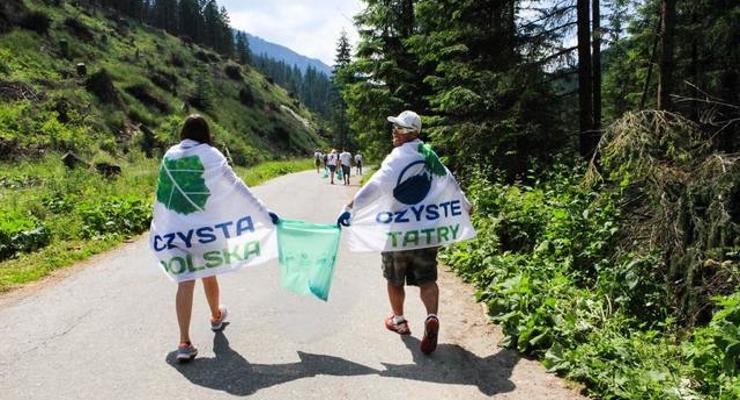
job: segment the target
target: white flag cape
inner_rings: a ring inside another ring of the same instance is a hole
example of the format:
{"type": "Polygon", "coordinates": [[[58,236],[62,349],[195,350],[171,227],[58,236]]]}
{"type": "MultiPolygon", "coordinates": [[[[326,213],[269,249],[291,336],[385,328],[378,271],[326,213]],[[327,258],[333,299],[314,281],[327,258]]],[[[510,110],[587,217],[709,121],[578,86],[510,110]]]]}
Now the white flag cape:
{"type": "Polygon", "coordinates": [[[150,246],[159,261],[159,268],[174,281],[179,282],[211,276],[235,270],[243,266],[261,264],[277,257],[276,229],[272,223],[267,210],[234,173],[221,153],[211,146],[184,139],[179,145],[174,146],[165,154],[160,171],[153,217],[150,232],[150,246]]]}
{"type": "Polygon", "coordinates": [[[356,196],[352,212],[351,224],[347,231],[351,250],[357,252],[400,251],[441,246],[475,237],[475,231],[470,222],[469,213],[469,203],[451,173],[439,160],[434,152],[418,139],[395,148],[364,188],[356,196]]]}

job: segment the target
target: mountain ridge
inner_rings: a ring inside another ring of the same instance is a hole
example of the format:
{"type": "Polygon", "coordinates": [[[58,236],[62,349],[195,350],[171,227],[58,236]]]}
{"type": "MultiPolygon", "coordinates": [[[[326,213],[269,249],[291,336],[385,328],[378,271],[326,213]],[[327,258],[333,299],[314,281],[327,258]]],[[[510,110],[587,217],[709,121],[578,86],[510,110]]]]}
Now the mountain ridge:
{"type": "Polygon", "coordinates": [[[304,74],[309,66],[329,76],[332,76],[332,67],[326,64],[322,61],[318,59],[303,55],[288,47],[280,44],[274,43],[248,32],[244,32],[247,36],[252,54],[259,56],[266,56],[273,59],[284,62],[290,65],[296,65],[304,74]]]}

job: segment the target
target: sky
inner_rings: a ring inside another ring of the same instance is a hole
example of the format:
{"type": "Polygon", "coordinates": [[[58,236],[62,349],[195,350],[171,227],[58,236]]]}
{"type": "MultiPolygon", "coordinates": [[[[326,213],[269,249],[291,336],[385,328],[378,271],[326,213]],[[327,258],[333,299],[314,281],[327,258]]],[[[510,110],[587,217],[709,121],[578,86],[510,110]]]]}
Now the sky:
{"type": "Polygon", "coordinates": [[[260,37],[268,41],[285,46],[303,55],[318,59],[330,66],[334,64],[336,45],[342,29],[345,29],[353,47],[357,43],[358,35],[351,18],[363,9],[364,3],[359,0],[219,0],[218,4],[227,7],[232,27],[260,37]]]}

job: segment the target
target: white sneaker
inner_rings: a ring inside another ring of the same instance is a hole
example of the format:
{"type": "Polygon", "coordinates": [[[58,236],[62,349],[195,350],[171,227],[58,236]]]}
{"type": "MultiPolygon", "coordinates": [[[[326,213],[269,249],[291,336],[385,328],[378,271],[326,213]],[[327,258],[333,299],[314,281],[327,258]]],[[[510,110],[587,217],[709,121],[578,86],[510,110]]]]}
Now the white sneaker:
{"type": "Polygon", "coordinates": [[[226,320],[228,313],[227,309],[224,305],[220,305],[219,307],[220,315],[220,319],[216,320],[211,319],[210,324],[211,322],[211,328],[214,332],[222,330],[224,327],[224,323],[226,320]]]}

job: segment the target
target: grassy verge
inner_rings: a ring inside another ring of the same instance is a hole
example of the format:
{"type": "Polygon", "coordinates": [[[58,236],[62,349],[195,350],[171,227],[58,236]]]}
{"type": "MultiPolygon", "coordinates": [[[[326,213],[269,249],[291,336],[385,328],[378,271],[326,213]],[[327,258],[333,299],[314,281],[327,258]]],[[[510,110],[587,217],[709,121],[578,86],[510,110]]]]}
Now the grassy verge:
{"type": "MultiPolygon", "coordinates": [[[[120,162],[123,172],[118,178],[110,180],[103,179],[96,173],[85,169],[68,171],[59,160],[58,154],[34,163],[28,162],[11,165],[2,165],[0,176],[0,258],[0,293],[41,278],[51,272],[105,251],[147,230],[151,216],[151,206],[156,183],[158,161],[134,156],[130,161],[120,162]]],[[[254,186],[277,176],[312,168],[312,160],[267,161],[250,168],[238,167],[236,171],[248,185],[254,186]]]]}
{"type": "Polygon", "coordinates": [[[362,177],[360,181],[360,186],[364,186],[371,178],[375,172],[375,168],[372,166],[367,166],[363,168],[363,173],[362,177]]]}
{"type": "Polygon", "coordinates": [[[254,186],[275,177],[291,173],[307,170],[314,168],[313,159],[301,159],[299,160],[275,161],[264,162],[249,168],[237,167],[236,172],[244,181],[249,186],[254,186]]]}

